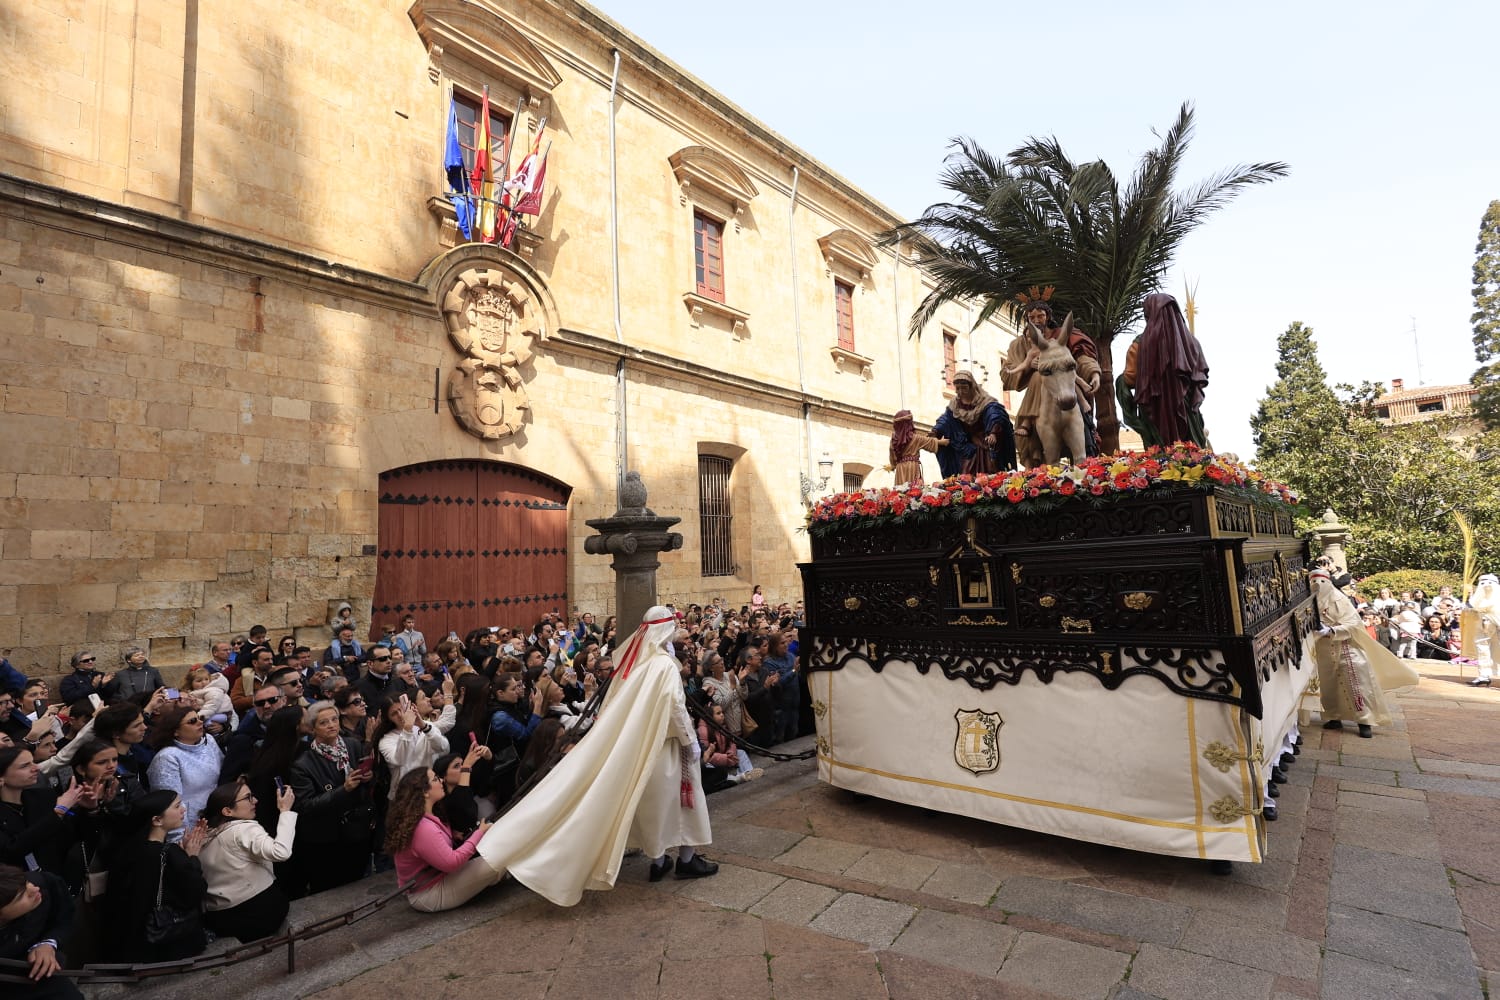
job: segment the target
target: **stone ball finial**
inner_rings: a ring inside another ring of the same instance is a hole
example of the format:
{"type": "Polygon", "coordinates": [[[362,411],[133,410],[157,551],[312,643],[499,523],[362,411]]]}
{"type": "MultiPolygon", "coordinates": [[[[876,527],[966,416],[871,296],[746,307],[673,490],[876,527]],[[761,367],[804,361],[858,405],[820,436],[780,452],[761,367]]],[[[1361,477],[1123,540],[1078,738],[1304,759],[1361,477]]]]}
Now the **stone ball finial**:
{"type": "Polygon", "coordinates": [[[1332,525],[1338,523],[1338,520],[1332,508],[1328,508],[1323,512],[1322,519],[1323,523],[1332,525]]]}
{"type": "Polygon", "coordinates": [[[618,500],[620,509],[645,508],[647,499],[647,491],[637,471],[627,471],[618,489],[618,500]]]}

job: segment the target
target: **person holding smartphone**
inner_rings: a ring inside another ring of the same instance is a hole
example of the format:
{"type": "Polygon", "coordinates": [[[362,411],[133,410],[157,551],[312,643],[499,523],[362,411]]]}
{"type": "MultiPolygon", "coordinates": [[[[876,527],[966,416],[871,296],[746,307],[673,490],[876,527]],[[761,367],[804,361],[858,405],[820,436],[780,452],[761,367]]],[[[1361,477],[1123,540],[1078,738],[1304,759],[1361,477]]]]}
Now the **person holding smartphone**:
{"type": "Polygon", "coordinates": [[[303,728],[311,735],[311,743],[292,765],[290,784],[299,808],[297,851],[306,866],[310,891],[317,892],[343,885],[362,877],[369,863],[374,833],[374,812],[370,786],[373,761],[360,741],[341,735],[338,708],[328,700],[311,704],[304,714],[303,728]]]}
{"type": "Polygon", "coordinates": [[[204,922],[215,934],[251,941],[275,934],[284,922],[289,908],[289,899],[276,882],[273,865],[291,859],[297,816],[293,808],[295,794],[277,779],[276,808],[279,814],[274,838],[256,820],[257,800],[244,778],[219,786],[210,794],[204,814],[209,832],[198,857],[207,885],[204,922]]]}

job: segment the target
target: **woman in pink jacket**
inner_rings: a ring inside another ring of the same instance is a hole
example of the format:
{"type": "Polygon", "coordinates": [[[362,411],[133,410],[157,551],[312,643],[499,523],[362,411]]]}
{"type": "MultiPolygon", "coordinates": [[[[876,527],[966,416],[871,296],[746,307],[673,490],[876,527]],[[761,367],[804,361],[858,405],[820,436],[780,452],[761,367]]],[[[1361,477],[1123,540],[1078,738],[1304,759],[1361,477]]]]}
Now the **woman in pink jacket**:
{"type": "MultiPolygon", "coordinates": [[[[476,854],[477,843],[492,824],[485,820],[455,849],[452,828],[434,813],[434,807],[446,794],[445,782],[428,767],[412,771],[400,779],[386,817],[386,851],[394,857],[398,881],[402,886],[415,879],[416,883],[408,893],[408,901],[416,911],[435,912],[458,907],[489,886],[496,884],[502,875],[476,854]]],[[[466,758],[459,783],[468,783],[470,762],[466,758]]]]}

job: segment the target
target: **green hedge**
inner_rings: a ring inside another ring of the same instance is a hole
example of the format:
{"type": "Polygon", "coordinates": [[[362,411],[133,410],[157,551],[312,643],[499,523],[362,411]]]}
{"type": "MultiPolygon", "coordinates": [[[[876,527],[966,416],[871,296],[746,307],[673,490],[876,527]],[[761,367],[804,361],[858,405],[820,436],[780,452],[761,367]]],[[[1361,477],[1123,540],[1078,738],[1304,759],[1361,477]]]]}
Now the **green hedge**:
{"type": "Polygon", "coordinates": [[[1389,588],[1396,597],[1402,592],[1421,588],[1430,598],[1436,596],[1441,586],[1452,586],[1454,595],[1462,597],[1461,574],[1435,569],[1402,569],[1375,573],[1356,581],[1357,588],[1362,597],[1375,598],[1381,588],[1389,588]]]}

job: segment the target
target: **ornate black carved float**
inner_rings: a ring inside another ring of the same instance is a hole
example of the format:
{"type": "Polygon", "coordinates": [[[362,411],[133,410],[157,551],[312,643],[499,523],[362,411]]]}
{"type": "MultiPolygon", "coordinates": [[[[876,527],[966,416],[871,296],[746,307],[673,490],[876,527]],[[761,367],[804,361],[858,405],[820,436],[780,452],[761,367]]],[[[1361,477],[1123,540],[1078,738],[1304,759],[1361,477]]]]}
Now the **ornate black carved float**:
{"type": "Polygon", "coordinates": [[[1128,677],[1151,676],[1180,696],[1235,704],[1259,719],[1262,712],[1261,686],[1277,671],[1298,669],[1302,637],[1317,626],[1306,579],[1308,544],[1294,534],[1291,509],[1279,501],[1208,486],[1096,504],[1080,496],[1039,516],[969,517],[907,525],[839,526],[812,537],[812,561],[801,566],[807,615],[801,646],[804,670],[838,670],[855,659],[880,672],[893,662],[912,663],[924,675],[935,667],[946,677],[985,691],[1031,673],[1045,684],[1062,671],[1092,674],[1105,689],[1114,690],[1128,677]]]}

